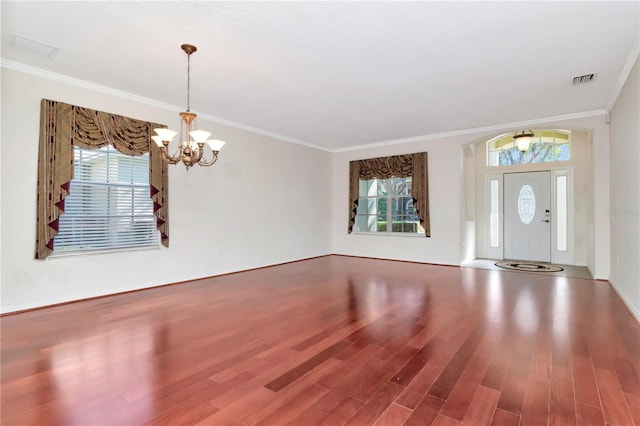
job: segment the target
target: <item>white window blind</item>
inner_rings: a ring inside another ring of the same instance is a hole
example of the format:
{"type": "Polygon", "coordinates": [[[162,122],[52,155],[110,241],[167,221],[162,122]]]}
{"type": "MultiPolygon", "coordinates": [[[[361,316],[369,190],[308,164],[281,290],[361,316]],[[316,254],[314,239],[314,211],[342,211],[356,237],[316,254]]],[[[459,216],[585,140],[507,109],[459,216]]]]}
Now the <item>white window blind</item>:
{"type": "Polygon", "coordinates": [[[149,179],[149,161],[148,154],[140,156],[127,156],[109,146],[98,149],[74,148],[74,177],[70,184],[70,193],[65,200],[65,211],[60,218],[59,231],[54,240],[54,255],[89,252],[158,247],[159,240],[150,192],[149,179]]]}

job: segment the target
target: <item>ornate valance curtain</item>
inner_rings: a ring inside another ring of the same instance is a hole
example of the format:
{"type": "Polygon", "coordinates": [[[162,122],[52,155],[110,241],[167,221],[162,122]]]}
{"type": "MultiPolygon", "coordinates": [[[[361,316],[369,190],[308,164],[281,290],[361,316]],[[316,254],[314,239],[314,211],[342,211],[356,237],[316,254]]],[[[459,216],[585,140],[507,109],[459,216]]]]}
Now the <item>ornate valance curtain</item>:
{"type": "Polygon", "coordinates": [[[41,105],[37,200],[36,259],[44,259],[53,251],[54,237],[58,233],[59,217],[64,211],[64,201],[69,192],[71,181],[74,175],[73,163],[74,157],[73,146],[91,149],[97,149],[110,144],[117,150],[127,155],[138,156],[149,152],[149,166],[150,196],[154,203],[154,212],[163,245],[169,246],[168,201],[168,173],[167,164],[162,161],[160,152],[155,143],[150,143],[154,128],[165,127],[165,125],[138,120],[55,101],[43,99],[41,105]]]}
{"type": "Polygon", "coordinates": [[[352,232],[356,218],[359,195],[359,180],[369,180],[374,178],[385,179],[392,177],[412,177],[412,193],[414,205],[421,224],[425,230],[425,236],[430,237],[428,174],[428,156],[426,152],[351,161],[350,166],[349,189],[349,212],[348,233],[352,232]]]}

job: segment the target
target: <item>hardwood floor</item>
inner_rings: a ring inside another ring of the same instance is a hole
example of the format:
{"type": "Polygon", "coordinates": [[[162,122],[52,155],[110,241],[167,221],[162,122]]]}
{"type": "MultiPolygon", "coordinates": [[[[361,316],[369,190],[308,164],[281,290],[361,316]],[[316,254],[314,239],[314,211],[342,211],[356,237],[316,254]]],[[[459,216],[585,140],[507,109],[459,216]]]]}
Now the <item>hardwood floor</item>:
{"type": "Polygon", "coordinates": [[[563,425],[582,424],[640,425],[640,328],[607,283],[592,280],[331,256],[274,267],[2,317],[1,421],[3,425],[126,425],[155,424],[260,425],[563,425]]]}

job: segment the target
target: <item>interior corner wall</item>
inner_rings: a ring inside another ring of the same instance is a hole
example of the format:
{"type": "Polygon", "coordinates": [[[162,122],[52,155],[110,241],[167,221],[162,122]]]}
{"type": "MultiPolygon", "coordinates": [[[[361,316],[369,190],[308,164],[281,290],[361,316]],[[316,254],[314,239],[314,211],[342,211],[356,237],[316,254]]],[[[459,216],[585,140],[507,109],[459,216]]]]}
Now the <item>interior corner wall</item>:
{"type": "Polygon", "coordinates": [[[459,265],[461,258],[461,224],[464,217],[462,197],[462,145],[467,138],[458,136],[449,138],[429,139],[422,141],[358,150],[334,153],[332,159],[332,252],[338,254],[441,264],[459,265]],[[354,160],[418,152],[428,151],[429,199],[430,213],[431,237],[417,236],[396,236],[347,233],[348,223],[348,198],[349,162],[354,160]]]}
{"type": "Polygon", "coordinates": [[[182,165],[170,166],[169,184],[170,212],[170,248],[34,260],[36,219],[36,193],[40,108],[40,99],[46,98],[149,121],[164,123],[174,128],[180,121],[177,112],[139,103],[119,97],[9,69],[2,68],[1,191],[1,312],[8,312],[205,277],[322,255],[330,254],[330,237],[326,231],[330,225],[331,205],[330,187],[331,154],[239,129],[199,119],[199,126],[213,131],[217,138],[228,141],[217,164],[209,168],[194,167],[187,172],[182,165]]]}
{"type": "Polygon", "coordinates": [[[637,59],[611,111],[610,177],[610,208],[608,216],[611,228],[611,272],[610,281],[640,322],[640,155],[640,60],[637,59]]]}

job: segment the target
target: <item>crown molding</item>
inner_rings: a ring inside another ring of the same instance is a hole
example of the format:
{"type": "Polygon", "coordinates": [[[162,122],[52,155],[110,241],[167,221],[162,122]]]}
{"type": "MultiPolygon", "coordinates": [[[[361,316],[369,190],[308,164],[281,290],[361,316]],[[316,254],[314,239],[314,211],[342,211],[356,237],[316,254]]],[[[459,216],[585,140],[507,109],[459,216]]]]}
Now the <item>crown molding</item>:
{"type": "Polygon", "coordinates": [[[602,109],[597,110],[587,111],[522,121],[492,125],[439,133],[385,141],[374,143],[343,148],[335,149],[330,152],[335,153],[346,152],[409,143],[418,142],[436,139],[476,134],[485,132],[504,131],[510,131],[514,128],[532,126],[551,123],[551,122],[585,118],[596,116],[605,116],[608,110],[602,109]]]}
{"type": "Polygon", "coordinates": [[[638,38],[631,51],[628,57],[624,67],[615,86],[613,91],[612,96],[606,107],[607,111],[611,111],[621,92],[623,87],[627,80],[634,65],[636,61],[640,55],[640,38],[638,38]]]}
{"type": "MultiPolygon", "coordinates": [[[[21,72],[46,79],[97,92],[128,100],[145,105],[176,112],[180,112],[185,108],[127,92],[98,84],[45,70],[18,62],[13,61],[2,58],[0,61],[0,67],[21,72]]],[[[247,131],[279,140],[327,152],[332,152],[329,149],[310,143],[293,138],[268,131],[221,118],[208,114],[195,111],[199,118],[215,123],[247,131]]]]}
{"type": "MultiPolygon", "coordinates": [[[[557,121],[584,118],[608,114],[608,109],[599,109],[590,111],[554,116],[522,121],[485,126],[452,131],[377,142],[368,144],[357,145],[343,148],[331,149],[302,141],[297,139],[227,120],[204,113],[196,112],[199,117],[208,121],[247,131],[283,141],[331,153],[337,153],[361,150],[436,139],[496,131],[508,131],[513,128],[531,126],[557,121]]],[[[181,107],[116,89],[45,70],[10,60],[0,59],[0,67],[10,69],[43,78],[98,92],[154,107],[175,112],[180,112],[184,109],[181,107]]],[[[635,51],[630,56],[620,81],[616,98],[634,63],[640,48],[640,44],[636,43],[635,51]]]]}

